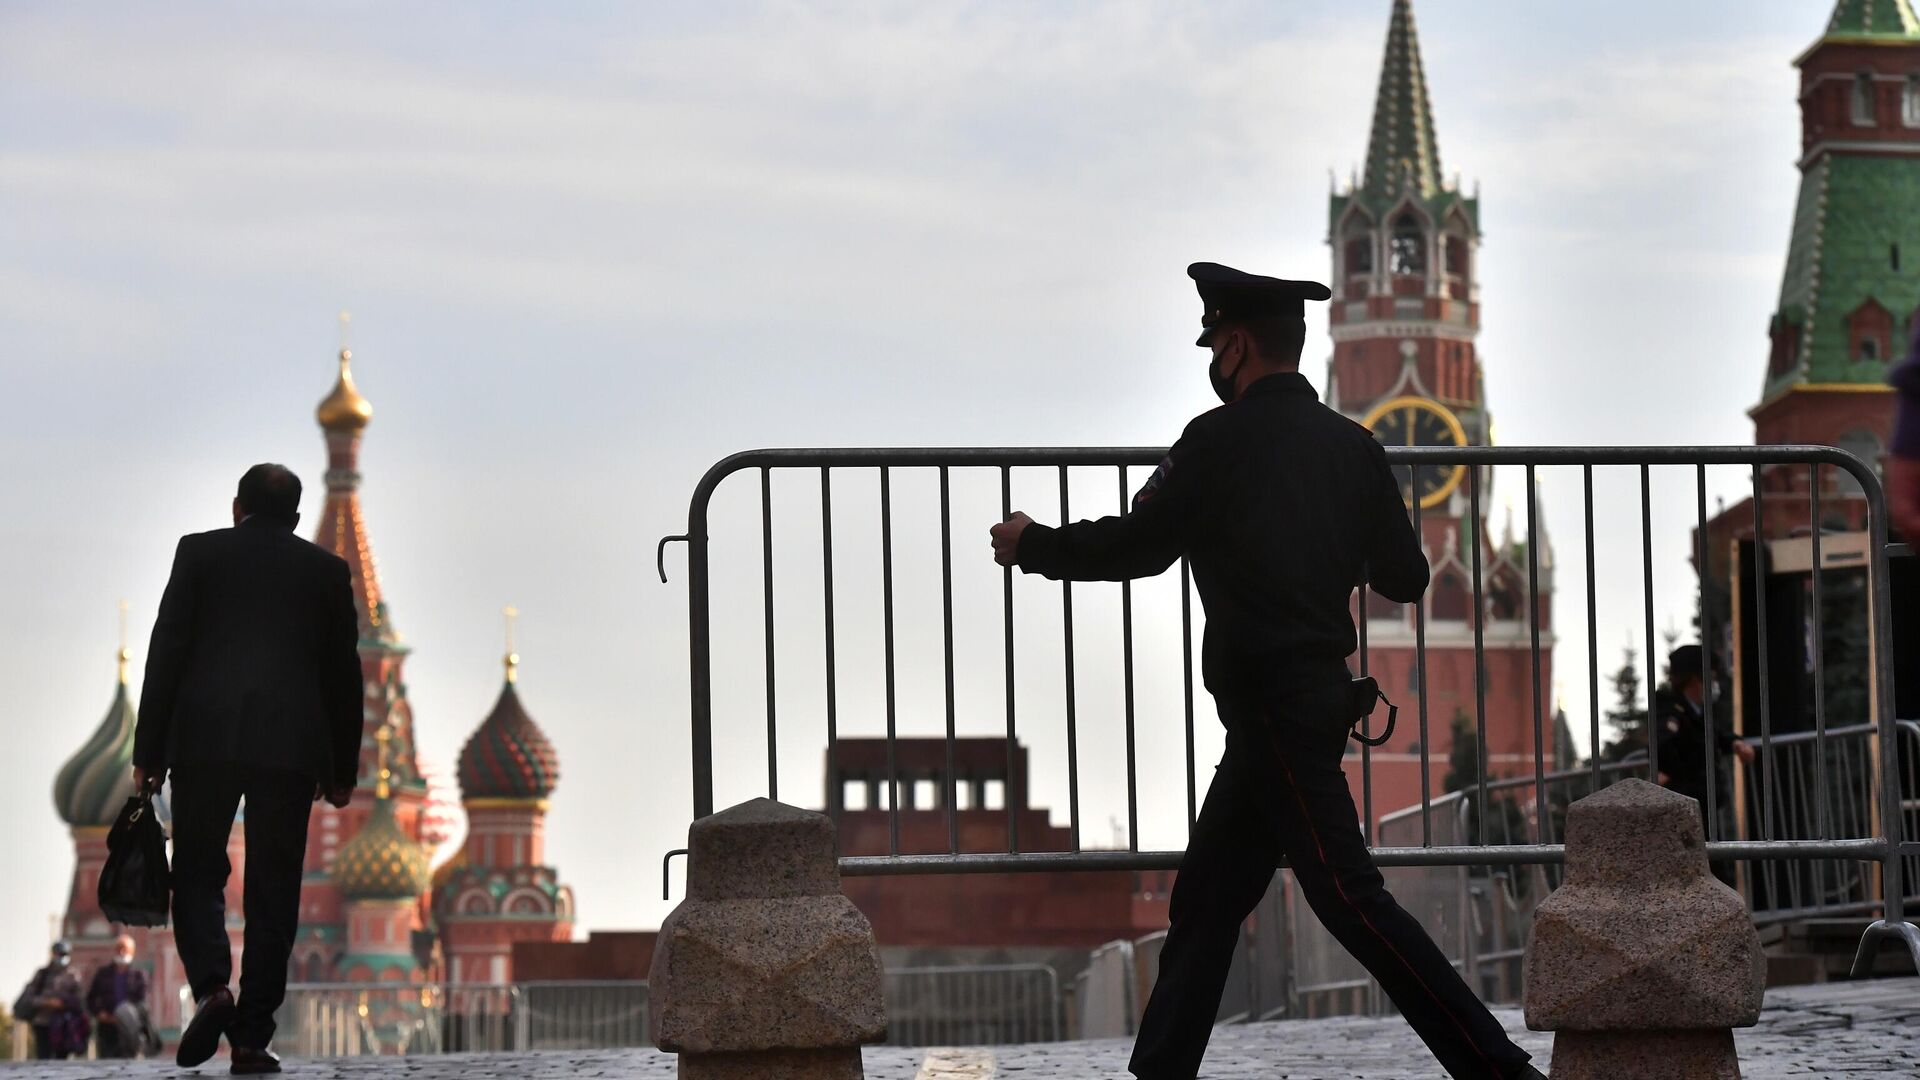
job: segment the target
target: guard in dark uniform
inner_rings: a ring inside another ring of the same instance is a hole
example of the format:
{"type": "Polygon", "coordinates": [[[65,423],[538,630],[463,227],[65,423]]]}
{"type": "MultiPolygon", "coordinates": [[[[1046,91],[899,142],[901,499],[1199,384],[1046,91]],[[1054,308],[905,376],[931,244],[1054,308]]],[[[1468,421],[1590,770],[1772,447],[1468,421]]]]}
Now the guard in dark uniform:
{"type": "Polygon", "coordinates": [[[1419,598],[1428,584],[1428,567],[1382,448],[1366,429],[1323,406],[1297,368],[1304,340],[1303,301],[1330,298],[1324,285],[1256,276],[1210,262],[1189,266],[1205,308],[1198,345],[1211,349],[1210,381],[1224,405],[1193,420],[1123,515],[1048,529],[1018,513],[991,530],[997,560],[1057,580],[1121,580],[1158,574],[1186,555],[1207,613],[1202,672],[1227,731],[1226,748],[1192,833],[1171,900],[1171,924],[1130,1067],[1141,1080],[1190,1080],[1196,1076],[1213,1026],[1240,926],[1267,890],[1283,857],[1320,920],[1372,973],[1453,1078],[1540,1077],[1414,919],[1395,902],[1369,855],[1341,763],[1346,740],[1360,712],[1346,659],[1357,648],[1349,601],[1359,582],[1403,604],[1419,598]]]}
{"type": "MultiPolygon", "coordinates": [[[[1708,807],[1709,785],[1715,794],[1715,806],[1723,815],[1732,805],[1733,754],[1750,763],[1756,755],[1752,747],[1735,735],[1724,706],[1726,694],[1717,692],[1711,738],[1713,759],[1709,770],[1707,722],[1705,716],[1705,678],[1718,678],[1718,663],[1706,664],[1702,648],[1695,643],[1677,647],[1668,657],[1668,685],[1655,695],[1659,712],[1656,733],[1658,756],[1658,781],[1671,790],[1698,800],[1707,839],[1718,840],[1729,838],[1710,819],[1708,807]]],[[[1722,859],[1712,863],[1716,876],[1731,885],[1735,881],[1732,866],[1722,859]]]]}

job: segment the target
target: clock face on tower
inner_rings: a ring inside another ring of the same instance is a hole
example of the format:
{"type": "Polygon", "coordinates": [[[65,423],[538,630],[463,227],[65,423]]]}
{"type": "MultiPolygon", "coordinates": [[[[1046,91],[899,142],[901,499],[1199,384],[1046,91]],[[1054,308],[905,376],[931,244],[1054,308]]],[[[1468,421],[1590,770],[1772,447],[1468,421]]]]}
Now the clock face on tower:
{"type": "MultiPolygon", "coordinates": [[[[1442,446],[1463,448],[1468,440],[1457,417],[1443,406],[1429,399],[1415,396],[1405,396],[1382,402],[1369,412],[1363,422],[1386,447],[1442,446]]],[[[1423,466],[1416,470],[1405,464],[1395,464],[1393,468],[1406,504],[1411,507],[1417,498],[1423,510],[1437,505],[1453,493],[1465,476],[1466,465],[1423,466]]]]}

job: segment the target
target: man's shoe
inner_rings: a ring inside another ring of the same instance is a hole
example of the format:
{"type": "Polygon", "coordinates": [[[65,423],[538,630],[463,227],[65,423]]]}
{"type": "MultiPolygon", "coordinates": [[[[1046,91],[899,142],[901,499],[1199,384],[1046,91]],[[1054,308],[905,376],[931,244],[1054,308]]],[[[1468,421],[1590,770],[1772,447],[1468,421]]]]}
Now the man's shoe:
{"type": "Polygon", "coordinates": [[[181,1037],[176,1057],[177,1065],[182,1068],[196,1067],[212,1057],[218,1049],[220,1040],[235,1017],[235,1002],[229,990],[222,986],[200,1003],[193,1017],[181,1037]]]}
{"type": "Polygon", "coordinates": [[[235,1075],[244,1075],[278,1073],[282,1071],[278,1057],[269,1050],[240,1047],[234,1047],[231,1056],[231,1073],[235,1075]]]}

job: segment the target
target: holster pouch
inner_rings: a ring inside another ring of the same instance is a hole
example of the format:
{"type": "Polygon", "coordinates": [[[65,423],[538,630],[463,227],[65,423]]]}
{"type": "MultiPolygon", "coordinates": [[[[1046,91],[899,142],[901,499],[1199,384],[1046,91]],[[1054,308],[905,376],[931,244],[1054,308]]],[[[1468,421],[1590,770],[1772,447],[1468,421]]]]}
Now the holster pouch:
{"type": "Polygon", "coordinates": [[[1379,687],[1377,680],[1369,675],[1351,680],[1350,687],[1353,722],[1352,738],[1368,746],[1377,747],[1384,745],[1392,736],[1397,718],[1398,707],[1387,699],[1379,687]],[[1384,729],[1377,735],[1368,735],[1363,724],[1373,713],[1377,702],[1387,702],[1389,713],[1384,729]]]}

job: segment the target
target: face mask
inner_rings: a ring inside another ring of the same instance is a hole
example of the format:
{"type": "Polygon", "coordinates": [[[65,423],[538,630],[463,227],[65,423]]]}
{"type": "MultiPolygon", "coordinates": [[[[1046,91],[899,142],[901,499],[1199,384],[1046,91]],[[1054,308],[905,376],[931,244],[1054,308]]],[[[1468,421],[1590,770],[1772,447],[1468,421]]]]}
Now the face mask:
{"type": "Polygon", "coordinates": [[[54,962],[57,967],[65,968],[70,965],[71,957],[64,955],[56,956],[54,962]]]}
{"type": "Polygon", "coordinates": [[[1221,365],[1221,358],[1225,352],[1213,358],[1208,370],[1210,382],[1215,393],[1223,403],[1232,403],[1236,397],[1235,380],[1223,372],[1221,365]]]}
{"type": "Polygon", "coordinates": [[[116,954],[113,959],[114,965],[123,967],[130,965],[132,960],[132,956],[125,954],[116,954]]]}

